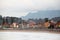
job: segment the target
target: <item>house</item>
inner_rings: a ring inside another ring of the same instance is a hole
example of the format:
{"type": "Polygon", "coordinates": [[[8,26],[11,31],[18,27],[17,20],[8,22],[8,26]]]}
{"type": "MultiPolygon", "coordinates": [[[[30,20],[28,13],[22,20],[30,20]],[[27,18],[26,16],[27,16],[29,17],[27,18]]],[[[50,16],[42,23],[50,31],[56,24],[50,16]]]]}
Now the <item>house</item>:
{"type": "Polygon", "coordinates": [[[49,22],[45,22],[44,25],[45,28],[47,28],[51,25],[50,24],[49,22]]]}
{"type": "Polygon", "coordinates": [[[36,22],[31,20],[30,19],[29,23],[28,23],[30,28],[35,28],[36,22]]]}
{"type": "Polygon", "coordinates": [[[56,24],[56,27],[60,29],[60,22],[59,20],[56,24]]]}

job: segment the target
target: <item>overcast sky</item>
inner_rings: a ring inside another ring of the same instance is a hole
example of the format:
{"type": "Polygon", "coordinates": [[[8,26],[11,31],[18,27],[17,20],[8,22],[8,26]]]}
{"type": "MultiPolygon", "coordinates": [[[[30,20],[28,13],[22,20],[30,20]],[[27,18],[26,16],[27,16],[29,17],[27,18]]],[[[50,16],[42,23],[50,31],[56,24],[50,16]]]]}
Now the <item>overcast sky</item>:
{"type": "Polygon", "coordinates": [[[60,0],[0,0],[0,14],[4,16],[14,16],[19,17],[27,15],[28,13],[32,11],[33,12],[40,10],[60,10],[60,0]]]}

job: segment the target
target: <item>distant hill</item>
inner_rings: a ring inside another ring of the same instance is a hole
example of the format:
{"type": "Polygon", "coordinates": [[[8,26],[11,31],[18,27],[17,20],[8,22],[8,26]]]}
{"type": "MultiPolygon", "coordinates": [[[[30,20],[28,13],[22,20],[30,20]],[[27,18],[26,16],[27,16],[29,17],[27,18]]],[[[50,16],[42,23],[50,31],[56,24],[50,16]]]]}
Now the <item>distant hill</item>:
{"type": "Polygon", "coordinates": [[[60,10],[45,10],[47,11],[42,11],[32,12],[28,13],[25,17],[21,17],[24,19],[27,19],[32,18],[30,19],[34,19],[38,18],[36,19],[43,18],[49,18],[60,17],[60,10]]]}

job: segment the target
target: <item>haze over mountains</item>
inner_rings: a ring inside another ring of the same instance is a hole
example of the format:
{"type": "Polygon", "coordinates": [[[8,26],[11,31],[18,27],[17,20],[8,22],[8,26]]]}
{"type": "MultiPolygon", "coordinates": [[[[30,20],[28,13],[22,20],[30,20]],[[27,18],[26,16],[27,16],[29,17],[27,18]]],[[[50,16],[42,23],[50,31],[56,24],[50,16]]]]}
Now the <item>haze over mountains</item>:
{"type": "Polygon", "coordinates": [[[60,10],[43,10],[35,12],[30,12],[25,16],[21,18],[26,19],[32,18],[31,19],[33,18],[34,19],[38,18],[36,19],[43,18],[51,18],[56,17],[60,17],[60,10]]]}

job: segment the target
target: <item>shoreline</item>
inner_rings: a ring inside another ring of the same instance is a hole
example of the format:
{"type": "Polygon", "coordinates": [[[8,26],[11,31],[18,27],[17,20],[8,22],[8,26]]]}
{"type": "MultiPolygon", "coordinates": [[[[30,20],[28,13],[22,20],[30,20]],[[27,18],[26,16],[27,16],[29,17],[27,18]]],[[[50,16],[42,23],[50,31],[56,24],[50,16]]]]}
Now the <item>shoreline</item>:
{"type": "Polygon", "coordinates": [[[42,32],[45,33],[43,32],[48,33],[59,34],[60,34],[60,32],[56,31],[52,31],[40,30],[0,30],[0,32],[31,32],[38,33],[42,32]]]}

